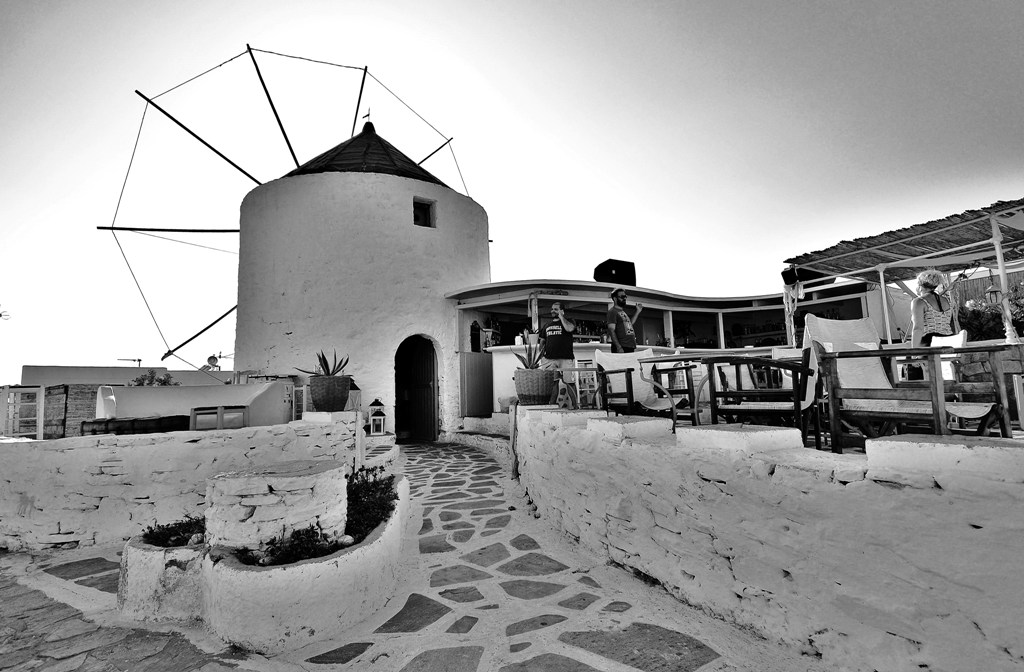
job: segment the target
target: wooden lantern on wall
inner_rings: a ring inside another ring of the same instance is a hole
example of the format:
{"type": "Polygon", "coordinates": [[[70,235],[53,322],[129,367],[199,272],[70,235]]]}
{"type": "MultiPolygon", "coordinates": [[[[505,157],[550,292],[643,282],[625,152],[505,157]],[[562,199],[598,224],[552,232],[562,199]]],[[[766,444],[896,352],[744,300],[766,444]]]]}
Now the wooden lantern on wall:
{"type": "Polygon", "coordinates": [[[386,416],[383,410],[384,405],[377,397],[369,406],[370,412],[369,416],[370,426],[370,436],[380,436],[385,434],[385,424],[386,416]]]}

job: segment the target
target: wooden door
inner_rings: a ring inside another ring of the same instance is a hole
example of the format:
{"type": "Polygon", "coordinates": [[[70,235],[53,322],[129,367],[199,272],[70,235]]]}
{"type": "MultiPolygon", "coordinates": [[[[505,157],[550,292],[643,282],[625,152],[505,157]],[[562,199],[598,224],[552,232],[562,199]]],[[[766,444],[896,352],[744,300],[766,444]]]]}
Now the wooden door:
{"type": "Polygon", "coordinates": [[[491,353],[463,352],[460,355],[460,373],[461,413],[463,417],[490,417],[493,410],[493,374],[492,357],[491,353]]]}
{"type": "Polygon", "coordinates": [[[438,411],[437,360],[433,345],[428,339],[414,335],[402,342],[395,355],[395,379],[396,401],[395,419],[396,437],[402,441],[436,441],[438,434],[438,411]]]}

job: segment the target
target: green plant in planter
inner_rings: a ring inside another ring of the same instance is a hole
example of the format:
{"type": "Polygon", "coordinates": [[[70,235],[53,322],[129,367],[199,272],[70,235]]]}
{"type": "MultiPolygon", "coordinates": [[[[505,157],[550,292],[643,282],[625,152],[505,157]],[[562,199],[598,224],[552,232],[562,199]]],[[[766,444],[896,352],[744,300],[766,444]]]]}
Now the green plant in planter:
{"type": "Polygon", "coordinates": [[[238,549],[235,553],[239,561],[247,565],[276,566],[329,555],[347,546],[360,543],[383,522],[387,521],[395,507],[398,496],[394,486],[394,475],[384,475],[382,467],[368,468],[364,466],[352,473],[346,486],[348,511],[344,535],[352,538],[343,543],[343,538],[329,538],[313,525],[292,531],[290,535],[268,541],[262,551],[245,548],[238,549]]]}
{"type": "Polygon", "coordinates": [[[314,370],[308,370],[296,367],[296,370],[310,375],[310,393],[314,407],[318,411],[327,412],[344,411],[347,404],[352,377],[344,374],[344,370],[349,362],[348,354],[339,361],[335,349],[331,361],[326,356],[326,352],[322,350],[317,355],[317,363],[314,370]]]}
{"type": "Polygon", "coordinates": [[[339,363],[335,349],[331,361],[326,356],[325,351],[321,350],[317,355],[317,363],[314,370],[307,370],[296,367],[296,370],[314,376],[332,376],[343,375],[344,369],[349,362],[349,356],[346,355],[339,363]]]}
{"type": "Polygon", "coordinates": [[[528,337],[530,332],[524,330],[525,356],[517,352],[514,353],[522,365],[522,369],[539,369],[542,356],[542,347],[539,342],[533,344],[528,337]]]}
{"type": "Polygon", "coordinates": [[[149,526],[142,532],[142,538],[145,543],[163,548],[180,547],[196,543],[196,534],[201,538],[205,535],[205,518],[201,516],[186,515],[183,520],[165,524],[157,524],[149,526]]]}
{"type": "Polygon", "coordinates": [[[542,346],[538,343],[531,342],[529,331],[524,331],[525,354],[514,353],[523,367],[515,369],[514,378],[516,391],[520,404],[527,405],[536,405],[549,403],[554,389],[554,381],[553,372],[540,368],[543,355],[542,346]]]}

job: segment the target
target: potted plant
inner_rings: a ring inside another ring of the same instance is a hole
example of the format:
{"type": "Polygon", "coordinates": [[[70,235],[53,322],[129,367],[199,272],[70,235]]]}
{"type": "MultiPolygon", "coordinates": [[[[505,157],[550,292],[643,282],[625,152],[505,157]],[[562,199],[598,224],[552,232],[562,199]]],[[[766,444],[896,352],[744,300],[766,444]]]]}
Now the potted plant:
{"type": "Polygon", "coordinates": [[[536,338],[530,339],[530,332],[524,332],[524,340],[525,354],[514,353],[523,366],[516,369],[514,376],[515,386],[520,405],[539,405],[549,403],[554,389],[554,377],[552,371],[539,368],[542,355],[542,349],[536,338]]]}
{"type": "Polygon", "coordinates": [[[296,367],[296,370],[310,375],[309,384],[311,398],[316,411],[327,412],[344,411],[347,404],[352,381],[352,377],[343,373],[345,367],[349,361],[348,355],[339,362],[335,349],[332,360],[328,360],[323,350],[317,356],[317,364],[314,371],[306,370],[296,367]]]}

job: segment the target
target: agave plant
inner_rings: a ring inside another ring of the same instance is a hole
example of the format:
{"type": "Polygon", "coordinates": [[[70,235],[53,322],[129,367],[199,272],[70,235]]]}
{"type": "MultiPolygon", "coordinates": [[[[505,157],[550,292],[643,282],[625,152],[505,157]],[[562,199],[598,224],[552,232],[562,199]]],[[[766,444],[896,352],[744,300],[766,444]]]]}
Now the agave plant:
{"type": "Polygon", "coordinates": [[[296,367],[298,371],[312,375],[332,376],[341,375],[349,361],[349,356],[347,355],[339,362],[335,349],[333,356],[333,360],[328,360],[323,349],[317,356],[317,364],[314,370],[307,370],[296,367]]]}
{"type": "Polygon", "coordinates": [[[542,356],[542,346],[538,343],[531,343],[528,331],[524,331],[525,356],[518,353],[514,353],[522,364],[522,368],[529,369],[539,369],[542,356]]]}

